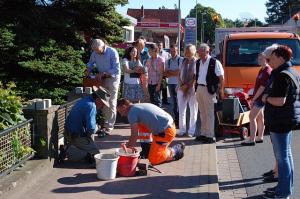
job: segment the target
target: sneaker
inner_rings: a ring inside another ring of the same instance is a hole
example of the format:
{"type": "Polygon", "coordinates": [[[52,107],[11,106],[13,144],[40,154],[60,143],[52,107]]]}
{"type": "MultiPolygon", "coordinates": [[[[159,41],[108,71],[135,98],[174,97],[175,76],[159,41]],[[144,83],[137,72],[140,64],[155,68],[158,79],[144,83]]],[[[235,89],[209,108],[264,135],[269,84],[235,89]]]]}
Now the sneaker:
{"type": "Polygon", "coordinates": [[[264,176],[262,177],[266,177],[269,176],[274,175],[274,171],[272,170],[269,171],[261,175],[264,176]]]}
{"type": "Polygon", "coordinates": [[[185,145],[182,141],[181,143],[174,145],[172,148],[174,152],[174,160],[178,160],[182,158],[183,158],[184,154],[185,145]]]}
{"type": "Polygon", "coordinates": [[[246,141],[241,143],[242,146],[255,146],[255,142],[254,141],[250,141],[248,140],[246,141]]]}
{"type": "Polygon", "coordinates": [[[97,130],[98,137],[101,138],[105,137],[110,134],[110,133],[111,132],[106,129],[102,129],[98,131],[97,130]]]}
{"type": "Polygon", "coordinates": [[[276,187],[275,185],[275,187],[271,187],[266,189],[264,192],[265,193],[275,193],[276,187]]]}
{"type": "Polygon", "coordinates": [[[263,139],[259,139],[254,142],[258,143],[263,143],[263,139]]]}
{"type": "Polygon", "coordinates": [[[263,198],[270,199],[288,199],[291,197],[285,197],[276,195],[274,191],[273,193],[266,193],[263,197],[263,198]]]}
{"type": "Polygon", "coordinates": [[[187,133],[187,137],[191,138],[195,136],[194,135],[188,134],[187,133]]]}
{"type": "Polygon", "coordinates": [[[215,138],[206,137],[206,140],[205,138],[204,143],[211,144],[216,142],[215,138]]]}
{"type": "Polygon", "coordinates": [[[278,182],[278,177],[273,176],[275,175],[272,175],[264,177],[263,181],[266,182],[278,182]]]}
{"type": "Polygon", "coordinates": [[[206,136],[200,135],[201,136],[196,136],[195,139],[195,141],[202,141],[206,140],[206,136]]]}

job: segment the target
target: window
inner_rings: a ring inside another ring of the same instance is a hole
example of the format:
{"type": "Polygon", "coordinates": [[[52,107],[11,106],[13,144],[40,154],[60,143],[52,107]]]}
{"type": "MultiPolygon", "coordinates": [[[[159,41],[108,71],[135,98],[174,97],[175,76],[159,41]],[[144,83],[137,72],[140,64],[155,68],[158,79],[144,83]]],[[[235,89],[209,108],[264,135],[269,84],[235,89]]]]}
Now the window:
{"type": "Polygon", "coordinates": [[[254,66],[252,67],[258,66],[257,58],[258,58],[259,53],[263,52],[264,51],[266,47],[270,46],[275,43],[288,46],[292,49],[293,53],[292,64],[295,65],[300,65],[300,47],[299,40],[295,39],[245,39],[243,40],[234,40],[228,41],[228,43],[226,51],[226,66],[237,66],[235,67],[244,66],[254,66]]]}
{"type": "Polygon", "coordinates": [[[125,41],[131,41],[131,31],[127,29],[124,29],[123,38],[125,41]]]}

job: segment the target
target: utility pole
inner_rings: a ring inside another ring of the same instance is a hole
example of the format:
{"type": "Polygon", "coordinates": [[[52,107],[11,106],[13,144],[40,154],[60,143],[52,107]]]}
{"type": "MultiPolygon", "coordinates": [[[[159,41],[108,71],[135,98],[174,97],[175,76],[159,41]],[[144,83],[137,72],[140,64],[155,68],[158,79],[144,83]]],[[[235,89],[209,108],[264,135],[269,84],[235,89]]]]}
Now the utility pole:
{"type": "Polygon", "coordinates": [[[181,35],[181,11],[180,4],[180,0],[178,0],[178,43],[179,55],[180,57],[181,45],[180,47],[181,35]]]}
{"type": "Polygon", "coordinates": [[[204,37],[203,39],[204,35],[204,29],[203,31],[204,27],[203,18],[204,13],[201,13],[201,43],[205,42],[204,41],[204,37]]]}
{"type": "Polygon", "coordinates": [[[198,26],[198,22],[197,15],[198,17],[197,12],[197,7],[198,1],[196,0],[196,5],[195,9],[196,15],[195,14],[196,22],[196,44],[195,45],[197,49],[197,32],[198,26]]]}

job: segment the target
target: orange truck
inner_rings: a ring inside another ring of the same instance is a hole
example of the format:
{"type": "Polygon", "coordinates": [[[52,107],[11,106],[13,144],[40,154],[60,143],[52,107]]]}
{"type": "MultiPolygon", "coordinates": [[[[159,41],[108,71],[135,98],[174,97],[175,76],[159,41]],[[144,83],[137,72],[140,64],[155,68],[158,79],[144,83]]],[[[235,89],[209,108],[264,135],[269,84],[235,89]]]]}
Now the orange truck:
{"type": "Polygon", "coordinates": [[[225,87],[227,91],[233,88],[235,89],[246,88],[246,91],[254,87],[255,82],[258,72],[260,68],[257,60],[259,53],[263,52],[265,48],[275,43],[289,46],[293,52],[292,63],[300,73],[300,42],[299,37],[296,33],[270,32],[243,32],[241,33],[236,33],[227,35],[221,43],[220,48],[220,60],[223,65],[225,73],[225,87]]]}

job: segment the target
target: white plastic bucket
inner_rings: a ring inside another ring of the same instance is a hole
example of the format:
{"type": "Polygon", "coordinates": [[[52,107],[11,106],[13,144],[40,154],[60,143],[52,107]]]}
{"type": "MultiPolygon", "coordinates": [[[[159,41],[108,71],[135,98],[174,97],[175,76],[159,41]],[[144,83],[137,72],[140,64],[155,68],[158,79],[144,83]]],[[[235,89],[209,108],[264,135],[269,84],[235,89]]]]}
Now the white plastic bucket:
{"type": "Polygon", "coordinates": [[[117,167],[117,163],[119,158],[120,157],[114,154],[96,154],[94,156],[96,163],[97,177],[102,180],[108,180],[115,179],[116,175],[117,167]]]}

